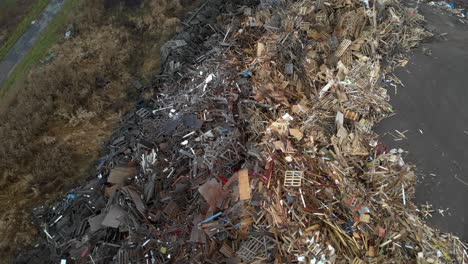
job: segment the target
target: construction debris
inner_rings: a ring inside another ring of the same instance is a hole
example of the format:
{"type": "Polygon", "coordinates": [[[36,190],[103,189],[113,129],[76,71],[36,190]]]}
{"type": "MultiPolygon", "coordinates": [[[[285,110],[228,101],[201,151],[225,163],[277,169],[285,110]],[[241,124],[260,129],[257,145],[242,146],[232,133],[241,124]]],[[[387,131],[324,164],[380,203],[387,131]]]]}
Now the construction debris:
{"type": "MultiPolygon", "coordinates": [[[[373,125],[391,112],[386,89],[379,86],[381,74],[390,72],[395,57],[415,46],[430,34],[422,29],[423,17],[393,1],[285,1],[263,0],[257,5],[251,1],[225,1],[209,0],[185,22],[186,28],[163,48],[164,69],[145,90],[152,90],[156,96],[138,104],[138,109],[125,117],[122,127],[110,143],[108,155],[100,159],[95,178],[88,185],[71,191],[65,200],[51,208],[36,208],[34,216],[50,249],[50,260],[75,261],[79,263],[412,263],[447,263],[467,261],[466,246],[451,234],[443,234],[424,224],[421,213],[411,201],[414,191],[415,175],[397,150],[387,150],[372,131],[373,125]]],[[[18,259],[27,257],[26,252],[19,255],[18,259]]]]}
{"type": "Polygon", "coordinates": [[[437,8],[442,11],[442,10],[451,13],[451,14],[461,18],[467,18],[467,12],[466,8],[468,7],[468,1],[466,0],[460,0],[458,1],[448,1],[450,2],[442,1],[432,1],[428,2],[428,5],[437,8]]]}

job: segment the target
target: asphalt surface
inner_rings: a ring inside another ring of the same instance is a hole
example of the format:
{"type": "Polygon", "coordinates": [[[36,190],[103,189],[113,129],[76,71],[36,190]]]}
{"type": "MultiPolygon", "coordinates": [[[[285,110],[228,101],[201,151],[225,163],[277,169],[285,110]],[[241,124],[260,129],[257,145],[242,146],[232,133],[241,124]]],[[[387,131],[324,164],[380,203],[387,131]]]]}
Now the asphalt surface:
{"type": "Polygon", "coordinates": [[[384,120],[376,128],[377,133],[381,135],[383,141],[391,148],[401,148],[408,151],[405,161],[416,165],[419,178],[419,182],[416,189],[416,202],[420,204],[431,203],[435,211],[428,222],[441,230],[455,233],[465,241],[468,241],[467,219],[468,215],[468,82],[468,20],[463,20],[464,24],[460,22],[459,18],[425,6],[421,6],[420,10],[428,22],[427,28],[438,33],[435,38],[424,44],[409,57],[409,63],[403,68],[397,69],[396,74],[406,87],[398,87],[396,96],[393,88],[388,88],[391,95],[391,103],[397,111],[395,115],[384,120]],[[394,137],[385,132],[390,132],[396,135],[395,130],[403,131],[408,130],[405,134],[408,139],[400,141],[395,141],[394,137]],[[438,209],[444,210],[441,214],[438,209]]]}
{"type": "Polygon", "coordinates": [[[35,23],[30,25],[29,29],[21,36],[9,52],[0,62],[0,87],[2,87],[3,83],[8,77],[27,52],[31,49],[39,37],[41,33],[58,13],[63,6],[65,0],[52,0],[49,4],[41,14],[36,18],[35,23]]]}

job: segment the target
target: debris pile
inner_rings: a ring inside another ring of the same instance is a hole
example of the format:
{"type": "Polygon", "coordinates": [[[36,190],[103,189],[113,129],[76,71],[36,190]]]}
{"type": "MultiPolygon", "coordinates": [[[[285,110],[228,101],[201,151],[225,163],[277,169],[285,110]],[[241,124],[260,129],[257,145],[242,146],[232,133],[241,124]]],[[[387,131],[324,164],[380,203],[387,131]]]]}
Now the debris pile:
{"type": "MultiPolygon", "coordinates": [[[[81,263],[407,263],[448,263],[466,261],[466,247],[454,236],[441,233],[423,224],[420,213],[411,201],[414,191],[415,175],[403,160],[399,151],[387,149],[372,131],[373,125],[392,111],[385,88],[378,86],[385,64],[390,68],[398,64],[396,56],[410,49],[429,34],[420,27],[424,18],[394,1],[363,2],[354,0],[316,1],[228,1],[208,0],[185,21],[186,29],[163,47],[164,69],[148,87],[142,87],[143,98],[136,111],[125,117],[120,130],[109,145],[109,154],[100,160],[96,178],[90,180],[88,185],[72,190],[64,200],[52,208],[40,207],[33,213],[50,250],[51,259],[81,263]]],[[[18,255],[19,261],[35,254],[30,251],[18,255]]]]}
{"type": "Polygon", "coordinates": [[[451,14],[461,18],[467,18],[467,12],[466,7],[468,6],[468,2],[466,0],[462,0],[460,1],[449,2],[441,1],[432,1],[428,2],[428,5],[439,9],[447,12],[452,13],[451,14]],[[458,4],[457,6],[455,5],[458,4]]]}

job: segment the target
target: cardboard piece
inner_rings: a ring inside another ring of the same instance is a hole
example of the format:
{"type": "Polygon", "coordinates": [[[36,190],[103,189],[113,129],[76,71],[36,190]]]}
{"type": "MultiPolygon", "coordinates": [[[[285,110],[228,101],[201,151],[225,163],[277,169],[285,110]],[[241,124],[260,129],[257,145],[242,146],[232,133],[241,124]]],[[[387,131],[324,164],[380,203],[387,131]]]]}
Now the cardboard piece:
{"type": "Polygon", "coordinates": [[[111,205],[109,210],[106,215],[103,221],[102,220],[102,225],[108,227],[117,228],[124,222],[124,218],[125,218],[127,214],[123,208],[121,206],[117,205],[111,205]]]}
{"type": "Polygon", "coordinates": [[[219,182],[214,178],[212,178],[212,179],[206,182],[198,188],[199,192],[210,206],[210,210],[214,210],[216,207],[217,202],[221,194],[222,188],[222,184],[219,182]]]}
{"type": "Polygon", "coordinates": [[[134,176],[138,174],[136,168],[130,167],[117,167],[112,169],[111,170],[107,180],[109,183],[116,184],[121,186],[125,186],[129,183],[129,179],[134,176]]]}

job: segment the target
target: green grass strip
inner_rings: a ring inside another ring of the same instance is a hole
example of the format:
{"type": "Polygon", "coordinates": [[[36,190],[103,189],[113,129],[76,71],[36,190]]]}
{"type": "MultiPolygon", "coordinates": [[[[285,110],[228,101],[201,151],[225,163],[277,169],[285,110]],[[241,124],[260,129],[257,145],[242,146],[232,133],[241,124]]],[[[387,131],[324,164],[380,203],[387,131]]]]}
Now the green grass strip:
{"type": "Polygon", "coordinates": [[[17,41],[27,30],[31,24],[31,22],[37,18],[39,14],[43,11],[48,4],[49,4],[50,0],[38,0],[28,13],[18,25],[12,33],[7,39],[0,47],[0,60],[4,58],[17,41]]]}
{"type": "Polygon", "coordinates": [[[48,50],[61,38],[63,37],[63,34],[59,34],[59,29],[67,23],[68,14],[77,7],[80,1],[76,0],[66,0],[63,7],[41,34],[39,38],[34,45],[18,64],[5,82],[0,90],[0,98],[4,96],[13,85],[16,82],[23,79],[31,68],[36,64],[46,55],[48,50]]]}

